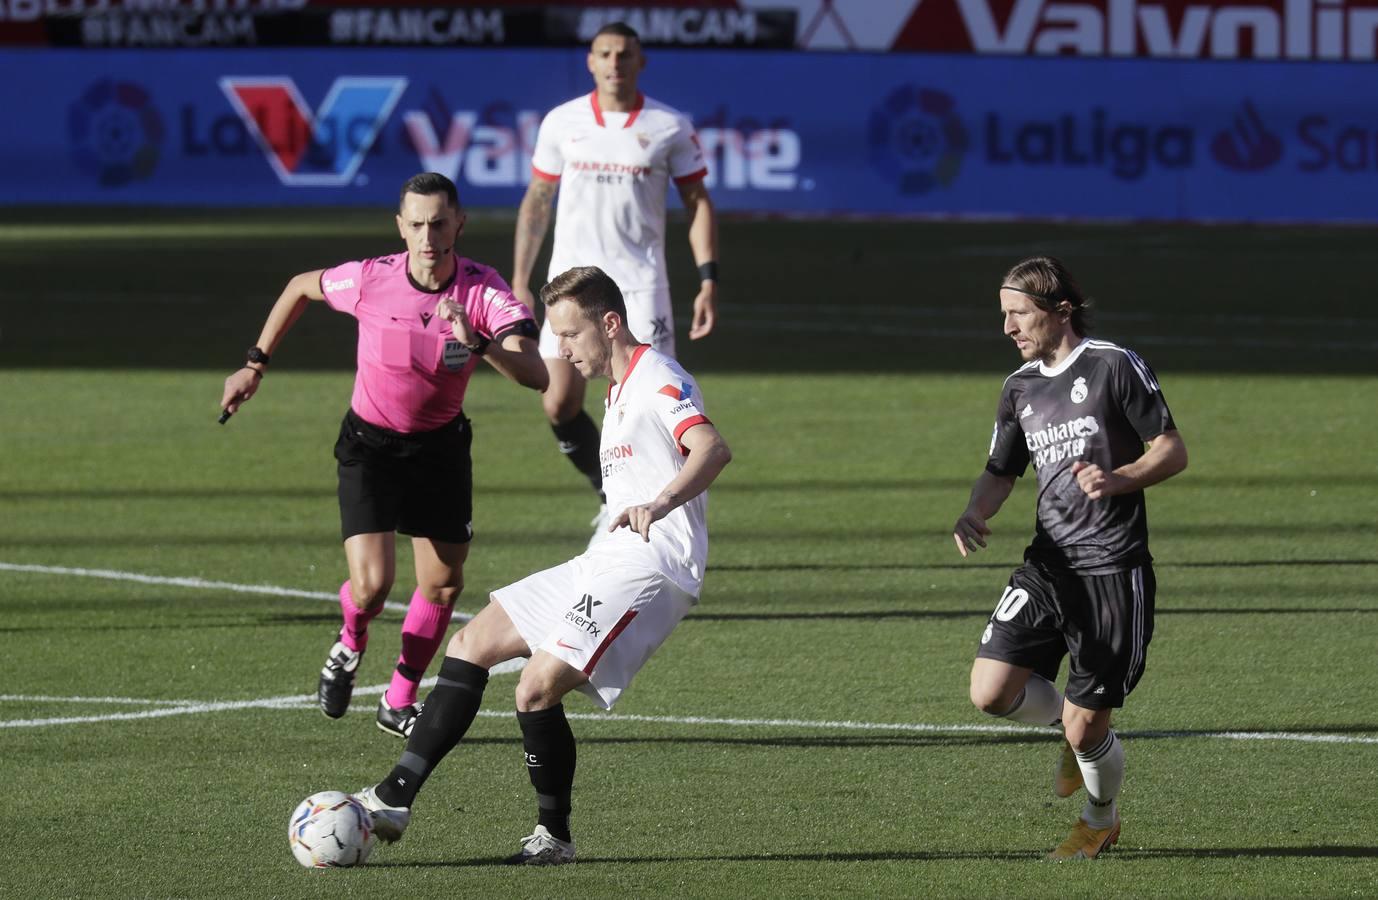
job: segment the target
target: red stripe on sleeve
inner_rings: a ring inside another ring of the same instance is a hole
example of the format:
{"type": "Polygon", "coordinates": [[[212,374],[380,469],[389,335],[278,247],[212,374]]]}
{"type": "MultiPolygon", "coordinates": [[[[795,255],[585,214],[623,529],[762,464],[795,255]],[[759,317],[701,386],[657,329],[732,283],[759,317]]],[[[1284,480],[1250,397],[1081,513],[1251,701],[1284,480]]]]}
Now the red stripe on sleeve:
{"type": "Polygon", "coordinates": [[[620,635],[637,615],[637,611],[628,611],[609,632],[607,636],[594,653],[583,670],[583,674],[590,677],[600,658],[613,641],[620,635]]]}
{"type": "Polygon", "coordinates": [[[539,169],[533,164],[531,168],[532,174],[536,177],[546,181],[554,182],[560,180],[560,175],[556,174],[547,173],[539,169]]]}
{"type": "MultiPolygon", "coordinates": [[[[706,416],[700,414],[687,418],[676,425],[673,435],[678,444],[683,434],[692,427],[701,424],[713,424],[706,416]]],[[[689,451],[681,444],[679,444],[682,455],[687,455],[689,451]]]]}
{"type": "Polygon", "coordinates": [[[707,177],[708,171],[705,167],[693,173],[683,176],[677,177],[673,179],[675,184],[680,185],[686,184],[702,180],[707,177]]]}

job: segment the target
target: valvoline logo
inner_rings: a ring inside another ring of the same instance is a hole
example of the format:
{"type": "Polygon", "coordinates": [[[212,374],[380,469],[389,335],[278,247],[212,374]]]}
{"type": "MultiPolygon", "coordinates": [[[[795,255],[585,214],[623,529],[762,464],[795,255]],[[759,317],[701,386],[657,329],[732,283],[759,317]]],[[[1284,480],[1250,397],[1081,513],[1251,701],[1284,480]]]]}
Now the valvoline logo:
{"type": "Polygon", "coordinates": [[[219,79],[220,88],[260,146],[281,183],[290,186],[339,186],[351,183],[407,85],[406,77],[336,77],[316,111],[305,101],[291,77],[247,77],[229,76],[219,79]]]}
{"type": "Polygon", "coordinates": [[[692,393],[692,387],[689,383],[685,382],[677,386],[673,384],[668,384],[662,387],[658,392],[671,398],[678,401],[683,401],[689,399],[692,393]]]}

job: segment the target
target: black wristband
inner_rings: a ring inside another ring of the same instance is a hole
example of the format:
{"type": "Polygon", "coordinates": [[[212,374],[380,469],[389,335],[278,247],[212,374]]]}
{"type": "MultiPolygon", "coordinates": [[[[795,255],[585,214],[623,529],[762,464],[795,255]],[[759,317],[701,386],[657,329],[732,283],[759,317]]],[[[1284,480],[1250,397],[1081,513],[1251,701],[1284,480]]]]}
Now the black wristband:
{"type": "Polygon", "coordinates": [[[261,380],[264,374],[262,370],[253,367],[248,365],[245,365],[240,368],[245,369],[255,373],[261,380]]]}
{"type": "Polygon", "coordinates": [[[699,276],[701,281],[709,281],[718,282],[718,264],[715,260],[701,264],[697,267],[699,276]]]}

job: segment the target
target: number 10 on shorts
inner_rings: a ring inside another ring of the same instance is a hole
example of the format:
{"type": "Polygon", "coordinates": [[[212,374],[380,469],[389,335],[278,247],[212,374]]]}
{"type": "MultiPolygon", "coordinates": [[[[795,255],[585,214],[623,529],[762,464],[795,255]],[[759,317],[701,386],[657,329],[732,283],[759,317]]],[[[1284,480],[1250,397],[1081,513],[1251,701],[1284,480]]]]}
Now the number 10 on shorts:
{"type": "Polygon", "coordinates": [[[1007,586],[995,610],[994,617],[998,620],[1004,622],[1009,621],[1017,615],[1029,599],[1029,593],[1023,589],[1007,586]]]}

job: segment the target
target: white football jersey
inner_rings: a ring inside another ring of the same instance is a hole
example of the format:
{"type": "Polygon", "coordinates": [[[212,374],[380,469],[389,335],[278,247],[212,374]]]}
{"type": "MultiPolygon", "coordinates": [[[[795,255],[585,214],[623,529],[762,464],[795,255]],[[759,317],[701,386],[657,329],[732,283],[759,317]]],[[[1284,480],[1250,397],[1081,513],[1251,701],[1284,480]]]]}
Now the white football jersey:
{"type": "MultiPolygon", "coordinates": [[[[615,516],[627,508],[652,501],[682,469],[687,451],[679,441],[684,432],[696,424],[709,423],[697,382],[673,359],[644,345],[637,348],[622,383],[608,386],[600,450],[602,478],[609,512],[615,516]]],[[[695,598],[699,595],[707,561],[708,539],[706,524],[707,494],[706,490],[650,526],[650,542],[646,544],[638,533],[623,527],[592,544],[589,552],[615,556],[662,571],[679,587],[695,598]]]]}
{"type": "Polygon", "coordinates": [[[664,248],[667,189],[672,178],[678,185],[701,179],[708,173],[701,147],[690,121],[680,112],[640,94],[631,112],[602,111],[596,91],[560,105],[547,114],[539,128],[532,160],[533,177],[560,182],[549,279],[573,267],[595,265],[605,270],[623,290],[644,290],[667,285],[664,248]]]}

